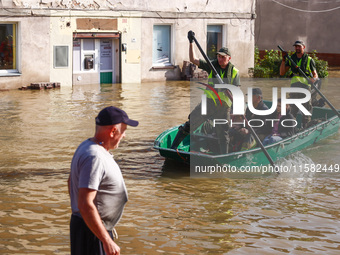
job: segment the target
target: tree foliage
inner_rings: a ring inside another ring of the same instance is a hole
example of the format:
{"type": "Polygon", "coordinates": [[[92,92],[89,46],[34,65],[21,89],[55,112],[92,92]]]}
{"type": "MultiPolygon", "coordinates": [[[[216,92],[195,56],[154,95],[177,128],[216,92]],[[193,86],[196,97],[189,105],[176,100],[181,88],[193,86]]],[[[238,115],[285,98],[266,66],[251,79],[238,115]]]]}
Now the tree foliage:
{"type": "MultiPolygon", "coordinates": [[[[260,59],[260,53],[258,48],[256,46],[255,50],[255,54],[254,58],[255,62],[254,68],[250,68],[249,73],[255,78],[276,78],[280,77],[280,67],[282,59],[282,52],[278,50],[265,50],[264,56],[260,59]]],[[[328,76],[328,62],[324,60],[319,59],[317,56],[317,51],[315,50],[309,55],[315,62],[317,71],[319,78],[324,78],[328,76]]],[[[291,72],[287,72],[284,77],[290,77],[291,72]]],[[[294,53],[290,51],[288,54],[291,55],[294,53]]]]}

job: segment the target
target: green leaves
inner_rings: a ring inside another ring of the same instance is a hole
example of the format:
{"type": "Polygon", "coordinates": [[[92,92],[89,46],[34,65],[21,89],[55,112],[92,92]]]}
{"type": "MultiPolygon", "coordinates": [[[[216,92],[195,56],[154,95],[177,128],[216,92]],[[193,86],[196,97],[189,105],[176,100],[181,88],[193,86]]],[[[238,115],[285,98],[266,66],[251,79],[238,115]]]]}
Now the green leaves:
{"type": "MultiPolygon", "coordinates": [[[[260,56],[260,52],[258,48],[259,47],[255,47],[255,53],[254,57],[255,63],[254,68],[249,68],[249,73],[252,77],[257,78],[280,78],[280,67],[282,59],[282,52],[278,50],[265,50],[263,56],[260,56]]],[[[317,51],[315,50],[309,54],[314,60],[316,65],[317,72],[320,78],[324,78],[328,76],[328,61],[320,60],[317,56],[317,51]]],[[[287,74],[283,77],[289,77],[291,73],[287,71],[287,74]]],[[[291,55],[294,53],[290,51],[288,54],[291,55]]]]}

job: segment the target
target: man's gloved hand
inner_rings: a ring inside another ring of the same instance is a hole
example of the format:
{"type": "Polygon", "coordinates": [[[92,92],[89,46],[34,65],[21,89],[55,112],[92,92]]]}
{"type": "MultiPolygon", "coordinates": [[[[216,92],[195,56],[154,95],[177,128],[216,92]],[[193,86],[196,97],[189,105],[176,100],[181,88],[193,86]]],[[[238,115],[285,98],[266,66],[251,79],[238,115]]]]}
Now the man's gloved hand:
{"type": "Polygon", "coordinates": [[[282,60],[286,61],[287,55],[288,57],[288,52],[284,51],[282,51],[282,60]]]}
{"type": "Polygon", "coordinates": [[[190,30],[188,33],[188,36],[187,36],[190,43],[194,43],[193,42],[195,36],[195,33],[194,32],[190,30]]]}

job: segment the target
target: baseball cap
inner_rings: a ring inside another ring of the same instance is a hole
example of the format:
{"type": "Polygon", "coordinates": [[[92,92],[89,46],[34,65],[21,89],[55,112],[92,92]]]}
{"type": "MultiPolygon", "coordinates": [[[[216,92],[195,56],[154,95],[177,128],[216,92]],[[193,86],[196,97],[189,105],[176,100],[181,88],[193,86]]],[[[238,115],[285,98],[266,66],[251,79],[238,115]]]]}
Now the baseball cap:
{"type": "Polygon", "coordinates": [[[113,125],[121,123],[124,123],[130,126],[138,126],[139,122],[134,120],[129,119],[128,116],[125,111],[113,106],[109,106],[101,110],[98,115],[95,119],[96,123],[96,125],[103,126],[113,125]]]}
{"type": "Polygon", "coordinates": [[[227,55],[231,56],[231,54],[228,48],[227,47],[223,47],[215,54],[219,54],[223,56],[227,55]]]}
{"type": "Polygon", "coordinates": [[[252,94],[255,95],[262,95],[262,90],[259,88],[253,88],[252,90],[252,94]]]}
{"type": "Polygon", "coordinates": [[[295,41],[295,42],[293,46],[302,45],[300,46],[305,46],[304,42],[302,40],[299,40],[295,41]]]}

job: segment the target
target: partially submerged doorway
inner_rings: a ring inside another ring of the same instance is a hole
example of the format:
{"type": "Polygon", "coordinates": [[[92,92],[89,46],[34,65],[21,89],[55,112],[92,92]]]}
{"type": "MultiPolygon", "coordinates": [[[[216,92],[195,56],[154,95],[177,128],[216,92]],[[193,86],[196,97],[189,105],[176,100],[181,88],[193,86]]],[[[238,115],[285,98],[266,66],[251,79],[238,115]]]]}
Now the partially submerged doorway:
{"type": "Polygon", "coordinates": [[[118,83],[121,81],[120,64],[120,34],[112,34],[110,37],[106,34],[96,34],[96,38],[92,38],[94,34],[82,33],[84,34],[75,34],[73,42],[73,84],[92,84],[101,83],[99,84],[108,83],[118,83]],[[104,38],[97,38],[102,37],[104,38]]]}

